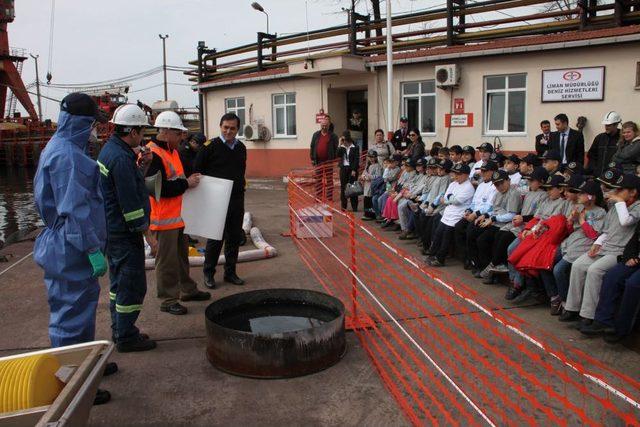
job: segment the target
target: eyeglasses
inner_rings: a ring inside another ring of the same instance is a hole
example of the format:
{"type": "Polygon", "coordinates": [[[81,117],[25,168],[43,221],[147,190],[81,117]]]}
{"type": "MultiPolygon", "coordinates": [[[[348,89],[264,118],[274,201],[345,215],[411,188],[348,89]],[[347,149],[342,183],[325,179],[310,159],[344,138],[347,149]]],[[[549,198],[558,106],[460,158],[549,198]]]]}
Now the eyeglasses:
{"type": "Polygon", "coordinates": [[[407,136],[412,137],[417,137],[418,135],[414,133],[411,133],[407,136]]]}

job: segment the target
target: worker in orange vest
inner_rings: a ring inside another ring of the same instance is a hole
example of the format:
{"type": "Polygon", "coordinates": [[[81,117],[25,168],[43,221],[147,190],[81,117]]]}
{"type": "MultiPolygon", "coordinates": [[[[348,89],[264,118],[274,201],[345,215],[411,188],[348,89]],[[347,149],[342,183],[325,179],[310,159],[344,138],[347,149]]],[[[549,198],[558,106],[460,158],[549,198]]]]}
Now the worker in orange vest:
{"type": "Polygon", "coordinates": [[[196,282],[189,276],[188,245],[187,237],[184,233],[184,223],[181,217],[182,196],[187,189],[195,187],[199,184],[200,174],[193,174],[186,179],[178,150],[182,137],[182,132],[187,130],[178,115],[172,111],[166,111],[158,114],[154,125],[159,131],[158,135],[147,145],[154,155],[146,176],[152,176],[159,172],[162,176],[162,185],[160,201],[150,196],[151,209],[150,228],[155,239],[149,242],[155,255],[155,267],[158,297],[163,299],[160,310],[175,315],[187,314],[187,308],[180,304],[179,301],[202,301],[210,299],[210,293],[198,290],[196,282]]]}

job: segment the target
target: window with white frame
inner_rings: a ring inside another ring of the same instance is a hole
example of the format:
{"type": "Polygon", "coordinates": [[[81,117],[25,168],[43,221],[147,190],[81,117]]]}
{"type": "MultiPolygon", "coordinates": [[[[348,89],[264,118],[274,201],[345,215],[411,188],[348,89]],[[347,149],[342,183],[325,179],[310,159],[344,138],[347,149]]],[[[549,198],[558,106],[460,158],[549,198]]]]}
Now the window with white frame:
{"type": "Polygon", "coordinates": [[[516,134],[525,132],[526,114],[526,74],[510,74],[512,75],[485,76],[485,116],[484,129],[486,134],[516,134]]]}
{"type": "Polygon", "coordinates": [[[273,121],[274,137],[296,137],[296,93],[283,93],[281,94],[272,94],[273,112],[273,121]]]}
{"type": "Polygon", "coordinates": [[[409,127],[417,127],[423,133],[435,133],[436,103],[435,80],[426,80],[428,81],[402,83],[402,97],[403,115],[408,118],[409,127]]]}
{"type": "Polygon", "coordinates": [[[243,130],[245,123],[245,102],[244,97],[238,97],[236,98],[227,98],[225,101],[225,109],[226,113],[235,113],[240,119],[240,124],[238,134],[239,138],[244,136],[243,130]]]}

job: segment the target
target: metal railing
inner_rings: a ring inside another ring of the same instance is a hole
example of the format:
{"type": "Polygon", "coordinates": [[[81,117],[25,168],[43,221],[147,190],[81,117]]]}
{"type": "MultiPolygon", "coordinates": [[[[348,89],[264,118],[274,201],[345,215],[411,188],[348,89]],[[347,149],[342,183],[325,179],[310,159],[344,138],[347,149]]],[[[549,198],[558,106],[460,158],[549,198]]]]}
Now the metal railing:
{"type": "MultiPolygon", "coordinates": [[[[392,18],[393,34],[393,52],[413,51],[438,46],[463,45],[520,36],[540,35],[571,31],[596,29],[640,23],[640,0],[607,0],[600,2],[593,0],[579,0],[574,7],[554,10],[544,6],[549,1],[539,0],[492,0],[473,2],[469,0],[447,0],[447,6],[439,9],[399,15],[392,18]],[[412,31],[407,26],[420,23],[424,28],[412,31]],[[484,19],[490,13],[499,13],[501,17],[496,19],[484,19]],[[534,5],[540,9],[536,13],[526,9],[534,5]]],[[[184,73],[194,82],[201,83],[229,76],[285,67],[288,61],[298,58],[318,58],[343,54],[350,54],[368,57],[383,56],[386,50],[386,36],[371,36],[372,32],[385,28],[385,19],[375,19],[350,11],[348,24],[284,36],[257,32],[257,42],[219,51],[207,48],[203,41],[198,44],[198,59],[189,63],[197,67],[184,73]]]]}

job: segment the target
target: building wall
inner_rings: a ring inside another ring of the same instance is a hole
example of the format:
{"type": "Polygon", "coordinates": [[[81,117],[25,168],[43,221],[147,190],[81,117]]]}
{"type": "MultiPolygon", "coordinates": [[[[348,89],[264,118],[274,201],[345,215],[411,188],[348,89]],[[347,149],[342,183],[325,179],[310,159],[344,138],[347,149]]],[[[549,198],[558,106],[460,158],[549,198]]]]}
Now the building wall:
{"type": "MultiPolygon", "coordinates": [[[[526,72],[527,77],[526,126],[524,134],[516,136],[499,136],[504,150],[522,152],[533,150],[535,135],[539,133],[539,122],[544,119],[552,120],[557,113],[564,112],[569,116],[571,127],[575,126],[576,118],[582,114],[589,120],[584,130],[587,149],[595,135],[602,130],[601,119],[608,111],[617,110],[625,120],[640,121],[636,106],[640,104],[640,91],[636,90],[636,64],[640,59],[640,43],[566,49],[559,51],[467,58],[440,62],[460,64],[461,76],[460,86],[452,91],[436,89],[436,135],[423,135],[427,145],[436,140],[453,144],[476,146],[485,141],[494,142],[495,137],[483,132],[484,76],[526,72]],[[605,66],[605,101],[541,103],[541,82],[543,69],[605,66]],[[465,112],[474,113],[474,126],[466,128],[451,128],[450,133],[445,126],[445,114],[450,111],[451,98],[465,98],[465,112]]],[[[206,94],[207,131],[210,136],[218,135],[218,119],[224,112],[224,99],[228,97],[245,96],[246,117],[249,121],[249,106],[253,105],[253,118],[263,122],[273,130],[271,97],[273,93],[296,92],[297,137],[293,138],[273,138],[269,143],[246,141],[249,150],[248,176],[277,176],[286,174],[291,168],[306,166],[309,161],[308,147],[312,135],[318,128],[314,115],[322,108],[331,115],[338,133],[346,127],[346,90],[368,89],[369,136],[378,127],[387,129],[386,72],[384,66],[375,72],[319,78],[296,78],[253,83],[209,90],[206,94]]],[[[397,123],[402,112],[400,103],[401,83],[406,82],[433,79],[436,62],[394,66],[393,123],[397,123]]]]}

